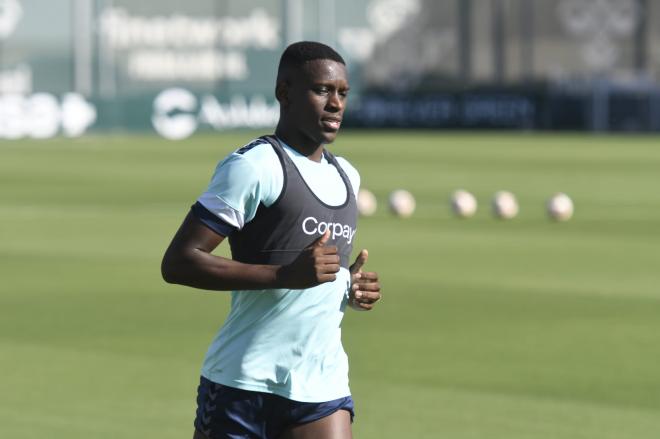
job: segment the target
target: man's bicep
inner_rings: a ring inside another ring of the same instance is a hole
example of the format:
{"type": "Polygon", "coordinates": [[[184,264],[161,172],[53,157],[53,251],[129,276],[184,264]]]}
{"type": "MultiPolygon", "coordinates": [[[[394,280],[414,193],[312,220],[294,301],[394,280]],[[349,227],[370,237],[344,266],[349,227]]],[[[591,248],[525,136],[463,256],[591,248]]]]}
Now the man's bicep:
{"type": "Polygon", "coordinates": [[[208,226],[191,210],[186,217],[173,239],[171,247],[181,252],[186,252],[200,250],[206,253],[210,253],[217,248],[226,236],[208,226]]]}
{"type": "Polygon", "coordinates": [[[209,228],[197,218],[191,210],[186,217],[176,233],[165,253],[161,265],[161,274],[165,282],[194,286],[199,277],[200,269],[206,265],[210,253],[221,244],[225,237],[209,228]]]}
{"type": "Polygon", "coordinates": [[[243,225],[237,225],[233,216],[227,214],[228,207],[220,212],[211,210],[199,199],[191,208],[191,212],[195,218],[211,230],[224,237],[230,236],[231,234],[240,229],[243,225]]]}

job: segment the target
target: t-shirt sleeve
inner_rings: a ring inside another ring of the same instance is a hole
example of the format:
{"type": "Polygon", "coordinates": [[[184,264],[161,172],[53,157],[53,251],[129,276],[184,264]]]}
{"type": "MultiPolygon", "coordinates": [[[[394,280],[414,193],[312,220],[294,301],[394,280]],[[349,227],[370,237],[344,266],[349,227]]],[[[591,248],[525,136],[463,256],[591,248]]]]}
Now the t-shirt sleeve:
{"type": "Polygon", "coordinates": [[[350,164],[347,160],[342,157],[336,157],[338,163],[344,171],[349,179],[354,193],[356,197],[359,191],[361,182],[361,178],[357,169],[350,164]]]}
{"type": "Polygon", "coordinates": [[[241,155],[234,153],[229,156],[218,165],[206,191],[201,194],[193,208],[193,213],[205,224],[213,230],[224,236],[229,236],[233,231],[242,229],[246,221],[254,217],[260,201],[261,191],[259,175],[254,168],[252,164],[241,155]]]}
{"type": "Polygon", "coordinates": [[[199,198],[192,208],[192,212],[201,221],[211,229],[224,236],[230,236],[234,231],[243,229],[244,225],[253,219],[261,203],[268,206],[278,197],[282,187],[282,172],[276,155],[269,144],[260,144],[247,149],[242,148],[228,156],[217,166],[206,191],[199,198]]]}

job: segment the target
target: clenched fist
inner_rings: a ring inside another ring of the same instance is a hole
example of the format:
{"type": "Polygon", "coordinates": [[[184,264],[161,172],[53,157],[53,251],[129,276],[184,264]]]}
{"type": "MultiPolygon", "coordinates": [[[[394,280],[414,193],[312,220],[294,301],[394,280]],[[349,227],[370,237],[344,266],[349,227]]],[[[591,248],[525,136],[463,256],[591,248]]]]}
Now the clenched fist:
{"type": "Polygon", "coordinates": [[[362,270],[363,265],[365,264],[368,258],[368,252],[366,249],[361,251],[356,260],[350,267],[351,277],[351,290],[349,296],[349,304],[352,308],[360,311],[371,310],[374,306],[381,298],[380,286],[377,272],[366,272],[362,270]]]}
{"type": "Polygon", "coordinates": [[[337,247],[326,245],[330,237],[329,230],[308,247],[303,250],[293,262],[280,268],[278,272],[278,277],[283,288],[296,289],[300,289],[312,287],[322,283],[334,281],[340,268],[340,260],[337,247]]]}

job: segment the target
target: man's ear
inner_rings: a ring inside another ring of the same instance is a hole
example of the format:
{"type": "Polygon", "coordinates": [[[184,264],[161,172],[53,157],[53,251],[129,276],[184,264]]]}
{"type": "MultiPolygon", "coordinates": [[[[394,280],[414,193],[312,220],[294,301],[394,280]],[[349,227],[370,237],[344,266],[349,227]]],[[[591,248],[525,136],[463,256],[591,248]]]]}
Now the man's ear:
{"type": "Polygon", "coordinates": [[[282,108],[288,106],[289,100],[289,89],[288,85],[286,81],[279,81],[276,85],[275,95],[282,108]]]}

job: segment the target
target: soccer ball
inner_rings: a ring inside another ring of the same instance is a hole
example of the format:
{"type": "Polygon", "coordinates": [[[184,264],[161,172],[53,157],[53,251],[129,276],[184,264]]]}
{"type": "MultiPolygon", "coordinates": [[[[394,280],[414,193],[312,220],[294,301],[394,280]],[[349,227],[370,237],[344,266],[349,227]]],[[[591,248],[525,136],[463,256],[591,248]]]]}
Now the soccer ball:
{"type": "Polygon", "coordinates": [[[392,213],[400,217],[410,217],[414,212],[416,205],[415,200],[412,194],[404,189],[399,189],[392,192],[389,197],[389,207],[392,213]]]}
{"type": "Polygon", "coordinates": [[[494,194],[492,201],[492,209],[493,213],[497,218],[504,219],[511,219],[518,215],[519,207],[515,195],[508,191],[499,191],[494,194]]]}
{"type": "Polygon", "coordinates": [[[357,198],[357,206],[359,214],[363,216],[370,216],[374,214],[377,208],[377,202],[376,198],[373,193],[366,189],[363,188],[359,190],[357,198]]]}
{"type": "Polygon", "coordinates": [[[568,220],[572,217],[574,210],[573,202],[570,197],[563,193],[555,193],[548,201],[546,205],[547,213],[551,219],[558,221],[564,221],[568,220]]]}
{"type": "Polygon", "coordinates": [[[457,190],[452,193],[450,198],[451,208],[455,215],[462,218],[467,218],[472,217],[476,213],[477,209],[477,202],[475,197],[470,192],[463,190],[457,190]]]}

